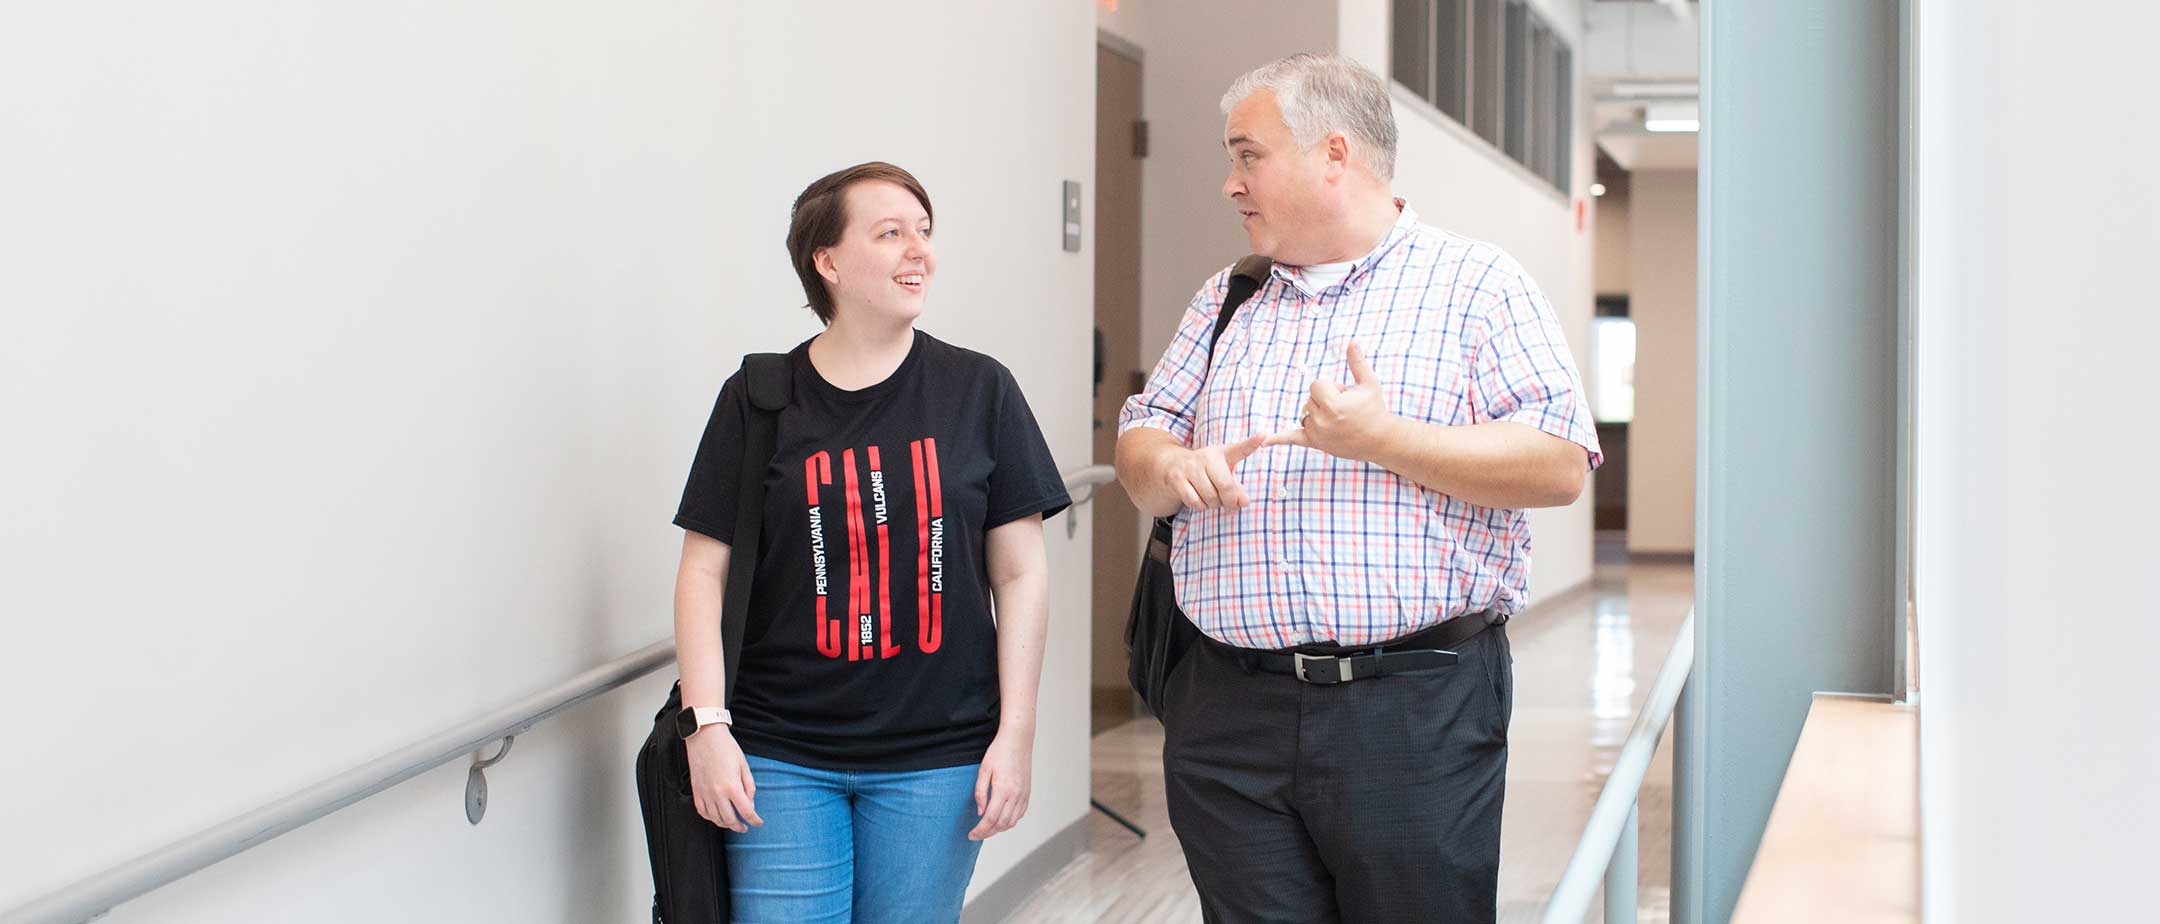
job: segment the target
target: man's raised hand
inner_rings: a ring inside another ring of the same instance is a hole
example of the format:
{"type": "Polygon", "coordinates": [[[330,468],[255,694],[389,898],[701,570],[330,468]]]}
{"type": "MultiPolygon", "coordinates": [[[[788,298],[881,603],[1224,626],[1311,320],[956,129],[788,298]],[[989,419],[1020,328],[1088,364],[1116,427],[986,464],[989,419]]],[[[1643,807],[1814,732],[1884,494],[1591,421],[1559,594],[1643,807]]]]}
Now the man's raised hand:
{"type": "Polygon", "coordinates": [[[1299,426],[1278,433],[1267,439],[1269,445],[1296,445],[1314,448],[1342,458],[1371,462],[1384,446],[1399,419],[1388,408],[1383,384],[1353,340],[1345,350],[1353,381],[1348,389],[1322,378],[1315,381],[1302,411],[1299,426]]]}

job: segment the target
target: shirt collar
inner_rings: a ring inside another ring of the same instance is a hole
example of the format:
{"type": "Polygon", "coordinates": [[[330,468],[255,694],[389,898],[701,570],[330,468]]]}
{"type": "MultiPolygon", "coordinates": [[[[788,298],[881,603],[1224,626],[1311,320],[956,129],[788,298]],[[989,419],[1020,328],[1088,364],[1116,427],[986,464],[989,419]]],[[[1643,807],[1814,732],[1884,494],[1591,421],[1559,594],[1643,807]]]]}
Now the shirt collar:
{"type": "MultiPolygon", "coordinates": [[[[1397,220],[1378,244],[1369,252],[1353,261],[1351,270],[1335,287],[1346,288],[1365,274],[1400,242],[1411,234],[1419,223],[1417,214],[1404,199],[1398,197],[1393,200],[1399,212],[1397,220]]],[[[1306,289],[1302,275],[1293,268],[1276,262],[1272,268],[1272,275],[1310,295],[1321,294],[1306,289]]]]}

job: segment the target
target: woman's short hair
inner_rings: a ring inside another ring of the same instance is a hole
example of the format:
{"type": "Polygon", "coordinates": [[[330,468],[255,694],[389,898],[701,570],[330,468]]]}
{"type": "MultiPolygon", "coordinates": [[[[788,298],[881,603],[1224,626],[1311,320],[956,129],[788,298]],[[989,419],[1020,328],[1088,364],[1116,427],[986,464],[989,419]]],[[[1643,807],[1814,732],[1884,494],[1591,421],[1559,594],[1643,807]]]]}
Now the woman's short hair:
{"type": "Polygon", "coordinates": [[[823,323],[830,324],[835,313],[831,292],[816,266],[816,255],[819,250],[839,244],[847,223],[845,192],[854,184],[867,181],[888,181],[905,188],[919,201],[928,216],[935,216],[930,200],[921,183],[905,169],[886,162],[866,162],[834,172],[813,182],[797,197],[792,208],[787,244],[790,257],[804,290],[810,308],[823,323]]]}

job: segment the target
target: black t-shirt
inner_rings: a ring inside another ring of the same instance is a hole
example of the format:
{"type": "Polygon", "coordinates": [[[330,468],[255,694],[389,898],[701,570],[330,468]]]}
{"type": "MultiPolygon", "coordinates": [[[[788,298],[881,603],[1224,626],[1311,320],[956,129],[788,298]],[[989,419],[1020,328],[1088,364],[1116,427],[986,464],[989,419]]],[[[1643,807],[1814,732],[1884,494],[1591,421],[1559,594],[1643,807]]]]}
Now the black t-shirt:
{"type": "MultiPolygon", "coordinates": [[[[838,389],[820,376],[808,359],[808,340],[788,354],[794,393],[778,421],[775,456],[766,474],[764,520],[745,640],[731,702],[735,736],[747,753],[811,767],[846,770],[917,770],[977,763],[996,734],[999,718],[995,632],[985,550],[987,530],[1033,514],[1054,515],[1070,502],[1038,425],[1009,370],[985,355],[943,343],[918,331],[907,358],[887,380],[856,392],[838,389]]],[[[744,427],[752,410],[739,372],[723,386],[694,460],[675,524],[732,543],[744,427]]]]}

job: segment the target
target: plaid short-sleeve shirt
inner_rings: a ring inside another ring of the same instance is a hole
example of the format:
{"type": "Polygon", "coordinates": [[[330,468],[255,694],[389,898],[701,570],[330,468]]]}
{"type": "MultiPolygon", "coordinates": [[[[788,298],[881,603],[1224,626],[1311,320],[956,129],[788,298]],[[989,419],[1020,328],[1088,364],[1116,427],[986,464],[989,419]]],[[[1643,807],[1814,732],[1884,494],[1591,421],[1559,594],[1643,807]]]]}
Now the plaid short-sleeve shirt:
{"type": "MultiPolygon", "coordinates": [[[[1296,267],[1280,266],[1231,319],[1209,368],[1207,338],[1227,292],[1228,268],[1212,277],[1195,296],[1144,391],[1126,401],[1119,428],[1157,427],[1194,446],[1218,445],[1295,426],[1312,382],[1321,376],[1348,385],[1347,344],[1357,342],[1383,384],[1392,413],[1436,425],[1466,425],[1503,420],[1526,424],[1583,446],[1591,468],[1602,462],[1590,409],[1553,308],[1520,266],[1498,248],[1422,224],[1407,206],[1387,236],[1339,281],[1313,292],[1296,267]]],[[[1268,650],[1324,640],[1350,646],[1381,643],[1487,607],[1512,614],[1526,605],[1531,536],[1525,511],[1477,506],[1436,492],[1371,463],[1350,461],[1300,446],[1265,446],[1236,470],[1253,503],[1240,510],[1181,510],[1175,521],[1172,567],[1179,603],[1204,633],[1227,644],[1268,650]]]]}

